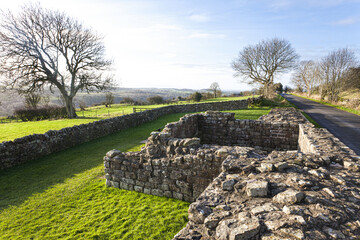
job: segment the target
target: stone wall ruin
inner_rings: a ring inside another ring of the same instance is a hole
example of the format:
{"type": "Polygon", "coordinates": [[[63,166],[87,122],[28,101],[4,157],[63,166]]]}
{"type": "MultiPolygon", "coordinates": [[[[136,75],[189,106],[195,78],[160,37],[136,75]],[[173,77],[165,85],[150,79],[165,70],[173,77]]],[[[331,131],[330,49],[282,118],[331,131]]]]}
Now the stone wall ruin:
{"type": "Polygon", "coordinates": [[[123,153],[117,150],[109,151],[104,159],[107,185],[154,195],[170,197],[192,202],[189,208],[189,222],[173,239],[357,239],[360,234],[360,190],[359,157],[325,129],[317,129],[295,110],[296,109],[275,109],[258,120],[234,120],[233,114],[212,112],[184,116],[179,122],[167,124],[163,131],[152,133],[142,151],[123,153]]]}

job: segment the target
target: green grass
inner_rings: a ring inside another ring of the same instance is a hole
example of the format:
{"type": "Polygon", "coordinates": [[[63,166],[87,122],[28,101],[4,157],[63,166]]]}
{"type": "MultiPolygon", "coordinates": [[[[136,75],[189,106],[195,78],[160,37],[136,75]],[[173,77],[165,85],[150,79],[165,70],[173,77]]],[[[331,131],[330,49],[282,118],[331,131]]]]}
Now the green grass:
{"type": "MultiPolygon", "coordinates": [[[[158,120],[86,143],[80,145],[7,170],[0,171],[0,239],[170,239],[187,223],[187,211],[189,203],[169,198],[152,196],[130,191],[105,187],[102,156],[108,151],[115,148],[123,151],[138,150],[141,146],[140,141],[146,139],[150,132],[163,126],[169,122],[177,121],[184,113],[161,116],[158,120]]],[[[234,111],[237,118],[248,119],[255,119],[268,112],[271,108],[259,107],[258,108],[234,111]]]]}
{"type": "Polygon", "coordinates": [[[305,112],[301,111],[301,112],[307,120],[311,123],[317,128],[322,128],[322,126],[314,120],[307,114],[305,112]]]}
{"type": "Polygon", "coordinates": [[[292,94],[292,95],[307,99],[313,101],[326,105],[342,110],[348,112],[355,114],[360,116],[360,110],[358,110],[346,107],[333,104],[329,103],[328,102],[314,99],[299,95],[295,94],[292,94]]]}
{"type": "Polygon", "coordinates": [[[27,135],[36,134],[42,134],[50,130],[59,130],[66,127],[70,127],[95,121],[100,119],[82,118],[76,119],[70,119],[48,120],[32,122],[22,122],[8,123],[0,124],[0,142],[6,141],[10,141],[27,135]]]}
{"type": "Polygon", "coordinates": [[[108,150],[115,148],[124,151],[138,148],[141,140],[146,139],[151,131],[163,126],[168,122],[177,121],[182,114],[173,114],[159,118],[153,122],[80,145],[75,147],[11,169],[0,172],[0,209],[0,239],[121,239],[170,239],[187,223],[187,215],[188,203],[172,199],[158,197],[112,188],[106,188],[103,170],[102,158],[108,150]]]}
{"type": "MultiPolygon", "coordinates": [[[[18,138],[33,134],[42,134],[50,130],[59,130],[66,127],[70,127],[95,121],[106,118],[118,116],[120,115],[133,113],[133,107],[150,108],[148,109],[162,107],[168,105],[155,105],[137,106],[133,106],[121,104],[115,104],[108,108],[104,106],[91,107],[86,111],[81,111],[77,112],[79,118],[75,119],[44,120],[44,121],[21,122],[17,122],[7,123],[0,124],[0,142],[7,141],[11,141],[18,138]]],[[[206,100],[201,102],[227,101],[247,99],[249,97],[228,97],[226,98],[219,98],[206,100]]]]}
{"type": "Polygon", "coordinates": [[[235,114],[235,118],[243,120],[244,119],[258,119],[260,116],[268,114],[271,109],[272,108],[268,106],[265,106],[261,107],[254,107],[247,109],[240,110],[236,110],[222,111],[225,112],[234,112],[235,114]]]}

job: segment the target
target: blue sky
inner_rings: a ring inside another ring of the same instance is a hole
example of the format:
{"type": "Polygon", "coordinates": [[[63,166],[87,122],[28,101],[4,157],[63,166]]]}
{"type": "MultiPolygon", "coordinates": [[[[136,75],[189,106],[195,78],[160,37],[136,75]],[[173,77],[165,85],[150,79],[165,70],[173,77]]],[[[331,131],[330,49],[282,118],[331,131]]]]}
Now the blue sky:
{"type": "MultiPolygon", "coordinates": [[[[221,88],[227,90],[247,90],[253,87],[243,83],[240,78],[234,78],[230,64],[244,46],[257,43],[262,40],[277,37],[289,40],[302,60],[313,59],[320,59],[328,53],[339,48],[348,47],[354,50],[360,60],[360,0],[275,0],[271,1],[259,0],[220,1],[174,0],[163,1],[143,0],[64,0],[60,1],[40,0],[41,5],[47,8],[58,9],[79,20],[85,25],[103,35],[108,57],[114,60],[114,67],[120,87],[155,87],[200,89],[209,87],[212,82],[218,82],[221,88]]],[[[16,12],[22,4],[30,1],[15,0],[0,3],[1,9],[9,9],[16,12]]],[[[274,80],[289,86],[290,73],[274,80]]]]}

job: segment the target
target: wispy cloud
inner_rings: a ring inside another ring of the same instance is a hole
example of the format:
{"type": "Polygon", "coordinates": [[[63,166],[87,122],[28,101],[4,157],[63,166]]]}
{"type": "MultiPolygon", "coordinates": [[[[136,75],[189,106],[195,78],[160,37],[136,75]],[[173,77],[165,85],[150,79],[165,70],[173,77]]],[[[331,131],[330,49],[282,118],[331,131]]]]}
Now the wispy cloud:
{"type": "Polygon", "coordinates": [[[360,19],[359,17],[347,17],[349,18],[345,18],[332,23],[332,25],[338,25],[342,26],[351,25],[358,23],[360,19]]]}
{"type": "Polygon", "coordinates": [[[287,8],[291,6],[294,2],[294,0],[273,0],[275,1],[271,1],[270,7],[275,10],[277,10],[287,8]]]}
{"type": "Polygon", "coordinates": [[[193,14],[188,17],[191,21],[198,22],[209,22],[211,18],[210,17],[208,14],[203,13],[201,14],[193,14]]]}
{"type": "Polygon", "coordinates": [[[225,38],[225,35],[224,34],[220,34],[204,33],[195,33],[190,35],[186,38],[193,39],[198,39],[215,38],[225,38]]]}

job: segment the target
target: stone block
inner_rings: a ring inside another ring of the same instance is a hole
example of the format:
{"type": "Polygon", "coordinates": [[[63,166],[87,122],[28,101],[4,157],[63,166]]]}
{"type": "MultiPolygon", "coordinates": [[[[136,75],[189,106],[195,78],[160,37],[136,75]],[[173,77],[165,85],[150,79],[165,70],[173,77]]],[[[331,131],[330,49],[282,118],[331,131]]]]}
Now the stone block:
{"type": "Polygon", "coordinates": [[[170,191],[164,191],[164,196],[170,198],[172,198],[172,192],[170,191]]]}
{"type": "Polygon", "coordinates": [[[182,193],[174,192],[173,193],[173,197],[176,199],[183,200],[183,194],[182,193]]]}
{"type": "Polygon", "coordinates": [[[161,196],[165,195],[164,194],[162,190],[158,189],[152,189],[151,192],[152,195],[161,196]]]}
{"type": "Polygon", "coordinates": [[[240,220],[236,219],[230,219],[222,220],[219,224],[216,229],[216,239],[221,240],[225,240],[232,239],[230,240],[245,239],[253,239],[259,233],[260,229],[260,224],[258,219],[254,217],[248,217],[240,220]]]}
{"type": "Polygon", "coordinates": [[[114,149],[109,151],[106,153],[106,155],[107,157],[112,158],[122,153],[120,152],[122,151],[114,149]]]}
{"type": "Polygon", "coordinates": [[[266,197],[268,193],[268,182],[266,181],[260,180],[256,180],[254,181],[248,182],[246,186],[246,192],[249,197],[266,197]]]}
{"type": "Polygon", "coordinates": [[[143,191],[143,193],[148,194],[150,195],[151,193],[151,189],[147,188],[144,188],[143,191]]]}
{"type": "Polygon", "coordinates": [[[233,191],[234,189],[234,185],[235,185],[237,181],[234,179],[229,179],[231,180],[224,181],[222,184],[222,189],[225,191],[233,191]]]}
{"type": "Polygon", "coordinates": [[[139,186],[134,186],[134,190],[138,192],[143,192],[143,187],[139,186]]]}
{"type": "Polygon", "coordinates": [[[273,202],[282,204],[289,205],[301,202],[305,197],[305,194],[302,192],[293,189],[289,189],[285,191],[280,193],[279,193],[273,197],[273,202]]]}

